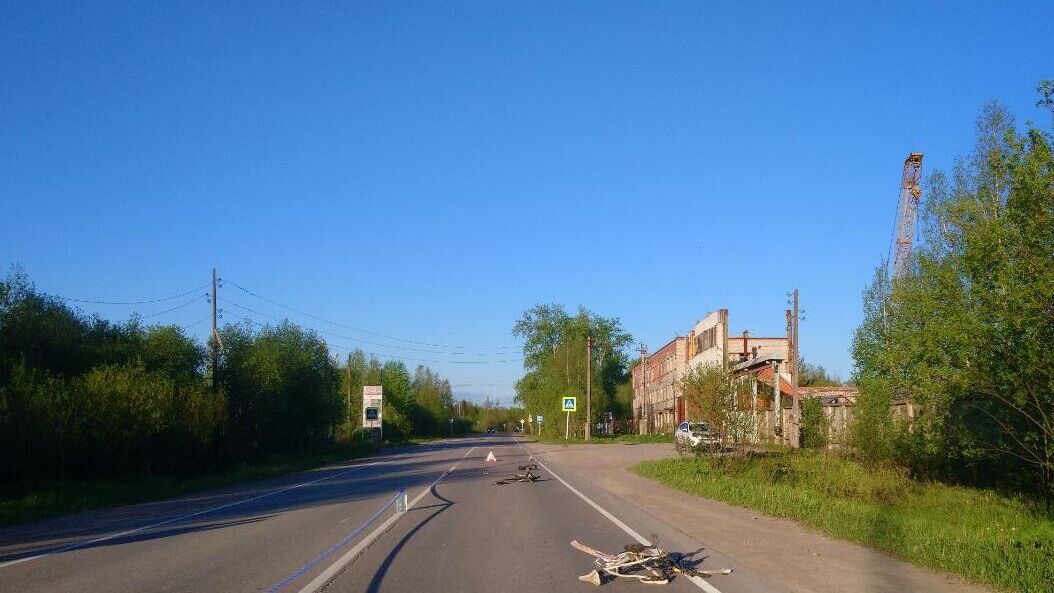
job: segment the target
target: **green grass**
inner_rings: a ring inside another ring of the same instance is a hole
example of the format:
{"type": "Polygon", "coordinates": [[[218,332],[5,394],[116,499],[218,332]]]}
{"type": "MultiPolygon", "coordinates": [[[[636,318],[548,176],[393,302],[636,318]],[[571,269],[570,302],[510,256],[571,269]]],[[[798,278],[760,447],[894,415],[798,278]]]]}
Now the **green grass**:
{"type": "Polygon", "coordinates": [[[637,473],[686,492],[758,510],[773,516],[785,517],[837,537],[868,545],[906,560],[953,573],[1009,591],[1037,593],[1054,591],[1054,517],[1034,502],[1007,497],[988,491],[911,480],[904,472],[892,467],[866,467],[846,459],[807,452],[728,459],[688,458],[644,462],[633,468],[637,473]]]}
{"type": "MultiPolygon", "coordinates": [[[[309,454],[278,455],[259,463],[237,465],[218,473],[183,479],[163,476],[153,476],[122,479],[42,484],[17,498],[0,499],[0,527],[81,511],[163,499],[248,482],[261,480],[341,461],[363,457],[375,450],[367,444],[356,443],[309,454]]],[[[411,439],[386,444],[394,445],[414,444],[428,439],[411,439]]]]}

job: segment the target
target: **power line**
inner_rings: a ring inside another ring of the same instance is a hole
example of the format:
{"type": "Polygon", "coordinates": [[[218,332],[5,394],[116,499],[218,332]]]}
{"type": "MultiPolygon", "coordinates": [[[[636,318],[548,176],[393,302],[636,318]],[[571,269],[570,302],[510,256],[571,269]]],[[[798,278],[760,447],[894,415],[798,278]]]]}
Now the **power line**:
{"type": "Polygon", "coordinates": [[[186,330],[190,328],[198,325],[209,319],[212,315],[207,315],[189,324],[184,325],[180,326],[182,329],[186,330]]]}
{"type": "Polygon", "coordinates": [[[51,294],[56,298],[66,301],[73,302],[91,304],[118,305],[136,305],[158,303],[172,300],[186,296],[208,287],[208,284],[177,294],[161,298],[137,301],[109,301],[80,299],[51,294]]]}
{"type": "MultiPolygon", "coordinates": [[[[515,360],[449,360],[427,359],[400,356],[389,353],[377,353],[362,345],[350,346],[337,343],[327,342],[327,345],[350,352],[355,349],[360,349],[377,357],[392,360],[422,362],[436,364],[493,364],[519,362],[515,360]]],[[[276,317],[222,297],[218,297],[220,301],[250,313],[255,314],[279,323],[285,321],[276,317]]],[[[357,338],[308,326],[308,329],[324,335],[334,336],[338,338],[362,342],[357,338]]],[[[262,325],[257,321],[249,319],[255,323],[262,325]]],[[[463,354],[461,353],[446,353],[450,354],[463,354]]]]}
{"type": "MultiPolygon", "coordinates": [[[[316,332],[348,340],[352,340],[357,343],[362,344],[374,345],[381,348],[390,348],[396,350],[410,352],[422,352],[428,354],[444,354],[456,356],[472,355],[477,356],[491,356],[487,353],[463,352],[453,352],[441,350],[432,350],[425,348],[413,348],[406,345],[399,345],[388,343],[376,342],[353,336],[350,336],[329,331],[315,329],[316,332]]],[[[233,305],[233,307],[263,316],[278,322],[285,321],[269,314],[253,309],[224,297],[219,297],[220,300],[229,304],[233,305]]],[[[511,353],[501,353],[504,354],[513,354],[511,353]]]]}
{"type": "MultiPolygon", "coordinates": [[[[312,330],[322,334],[353,341],[357,343],[356,347],[365,349],[364,346],[377,346],[399,350],[403,350],[436,354],[455,355],[465,355],[474,353],[438,351],[405,347],[366,341],[356,337],[311,327],[312,330]]],[[[259,315],[279,323],[285,320],[276,317],[222,297],[218,297],[220,301],[245,311],[259,315]]],[[[457,364],[478,364],[519,362],[513,360],[446,361],[409,358],[407,360],[420,360],[438,363],[443,362],[457,364]]]]}
{"type": "Polygon", "coordinates": [[[161,311],[145,315],[141,315],[142,318],[147,318],[154,317],[175,311],[183,308],[191,304],[196,303],[201,303],[201,297],[195,297],[181,304],[171,308],[161,311]]]}
{"type": "MultiPolygon", "coordinates": [[[[465,346],[432,343],[417,341],[372,331],[335,321],[304,311],[289,306],[259,294],[234,282],[225,279],[225,282],[249,295],[295,313],[329,324],[365,334],[411,344],[442,348],[451,348],[459,350],[471,350],[465,346]]],[[[504,354],[513,353],[514,346],[503,346],[492,349],[497,353],[504,354]]]]}

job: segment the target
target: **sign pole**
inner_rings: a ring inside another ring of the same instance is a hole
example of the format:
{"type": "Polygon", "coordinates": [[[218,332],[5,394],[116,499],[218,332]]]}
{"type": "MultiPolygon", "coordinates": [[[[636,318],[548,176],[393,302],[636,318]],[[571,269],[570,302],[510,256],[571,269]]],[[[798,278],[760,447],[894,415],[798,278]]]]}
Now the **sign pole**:
{"type": "Polygon", "coordinates": [[[562,411],[566,411],[565,441],[569,439],[569,435],[570,413],[576,411],[576,402],[577,398],[572,396],[564,396],[562,399],[562,411]]]}
{"type": "Polygon", "coordinates": [[[375,445],[378,446],[383,442],[383,390],[382,386],[368,386],[363,386],[363,405],[362,410],[363,414],[362,423],[363,428],[368,430],[375,445]]]}

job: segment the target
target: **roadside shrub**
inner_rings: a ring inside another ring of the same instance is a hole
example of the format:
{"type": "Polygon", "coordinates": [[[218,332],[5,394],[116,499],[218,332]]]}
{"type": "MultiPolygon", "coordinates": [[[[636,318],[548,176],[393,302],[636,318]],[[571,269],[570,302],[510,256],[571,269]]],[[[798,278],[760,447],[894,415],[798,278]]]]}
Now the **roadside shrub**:
{"type": "Polygon", "coordinates": [[[849,426],[848,440],[856,456],[862,461],[873,462],[893,459],[897,446],[895,421],[890,408],[892,400],[887,384],[881,380],[873,379],[860,382],[860,390],[854,410],[853,419],[849,426]]]}
{"type": "Polygon", "coordinates": [[[803,400],[801,412],[801,446],[805,448],[818,449],[824,449],[828,446],[829,421],[823,410],[820,400],[813,398],[803,400]]]}

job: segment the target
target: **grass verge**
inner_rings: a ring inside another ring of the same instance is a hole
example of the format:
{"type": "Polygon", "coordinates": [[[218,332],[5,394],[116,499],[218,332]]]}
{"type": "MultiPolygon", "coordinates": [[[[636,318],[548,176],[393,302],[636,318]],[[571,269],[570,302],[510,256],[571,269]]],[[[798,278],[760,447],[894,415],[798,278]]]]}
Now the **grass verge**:
{"type": "MultiPolygon", "coordinates": [[[[164,476],[150,476],[121,479],[42,484],[17,498],[0,499],[0,527],[81,511],[164,499],[241,483],[261,480],[341,461],[364,457],[375,451],[370,445],[356,443],[312,453],[277,455],[258,463],[236,465],[218,473],[182,479],[164,476]]],[[[393,445],[415,444],[425,439],[410,439],[388,444],[393,445]]]]}
{"type": "Polygon", "coordinates": [[[849,460],[806,451],[772,456],[718,459],[702,458],[670,459],[644,462],[633,468],[637,473],[689,493],[755,509],[773,516],[789,518],[837,537],[868,545],[906,560],[953,573],[1008,591],[1027,593],[1050,593],[1054,579],[1054,517],[1034,502],[1010,498],[992,492],[913,480],[897,468],[864,466],[849,460]]]}

